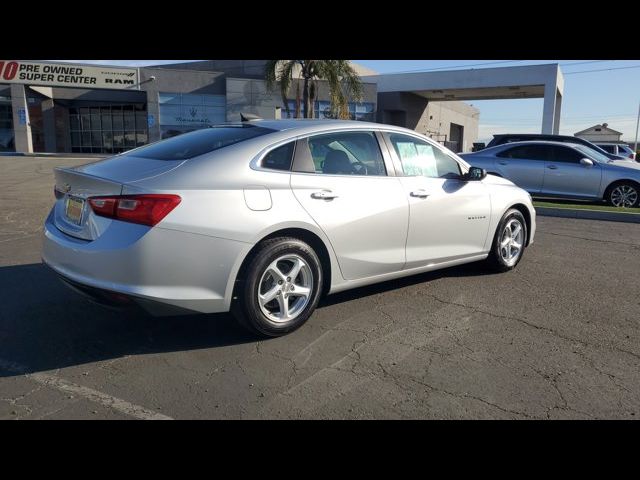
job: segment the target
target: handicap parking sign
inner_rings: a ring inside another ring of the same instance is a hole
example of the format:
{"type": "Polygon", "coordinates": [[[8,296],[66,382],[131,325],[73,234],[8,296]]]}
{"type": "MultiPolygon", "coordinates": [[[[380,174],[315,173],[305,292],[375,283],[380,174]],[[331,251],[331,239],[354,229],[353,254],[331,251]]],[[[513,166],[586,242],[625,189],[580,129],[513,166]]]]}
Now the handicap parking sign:
{"type": "Polygon", "coordinates": [[[27,114],[26,109],[22,108],[19,108],[18,110],[19,122],[20,125],[26,125],[27,123],[27,114]]]}

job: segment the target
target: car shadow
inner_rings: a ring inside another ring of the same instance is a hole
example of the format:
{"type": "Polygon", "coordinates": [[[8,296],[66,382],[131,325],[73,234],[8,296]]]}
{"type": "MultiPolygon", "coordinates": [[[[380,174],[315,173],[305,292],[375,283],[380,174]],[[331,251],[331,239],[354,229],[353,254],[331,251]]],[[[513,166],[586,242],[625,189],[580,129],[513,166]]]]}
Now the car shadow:
{"type": "Polygon", "coordinates": [[[378,294],[427,282],[441,278],[462,277],[485,276],[494,274],[481,261],[437,270],[391,280],[362,287],[341,292],[324,297],[319,304],[320,308],[332,305],[378,294]]]}
{"type": "MultiPolygon", "coordinates": [[[[230,314],[190,315],[166,317],[154,317],[135,310],[115,311],[96,305],[64,285],[53,272],[40,263],[14,266],[0,267],[0,377],[5,377],[51,370],[134,355],[205,349],[245,344],[262,340],[241,327],[230,314]]],[[[403,278],[335,294],[322,299],[320,308],[447,276],[473,276],[488,273],[482,267],[472,264],[403,278]]]]}

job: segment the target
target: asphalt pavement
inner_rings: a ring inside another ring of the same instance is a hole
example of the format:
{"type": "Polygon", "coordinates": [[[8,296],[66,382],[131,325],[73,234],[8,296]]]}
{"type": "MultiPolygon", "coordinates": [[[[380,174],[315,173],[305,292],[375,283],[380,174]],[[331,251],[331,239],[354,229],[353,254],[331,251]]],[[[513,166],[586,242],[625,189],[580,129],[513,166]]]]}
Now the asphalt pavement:
{"type": "Polygon", "coordinates": [[[67,288],[40,263],[41,225],[53,202],[52,166],[86,163],[80,159],[0,157],[0,419],[269,419],[273,418],[338,419],[567,419],[571,418],[632,419],[640,417],[640,303],[638,292],[640,273],[640,224],[539,216],[536,241],[513,272],[490,274],[479,264],[460,266],[328,296],[304,327],[285,337],[263,341],[246,332],[228,315],[155,318],[137,313],[120,313],[96,306],[67,288]]]}

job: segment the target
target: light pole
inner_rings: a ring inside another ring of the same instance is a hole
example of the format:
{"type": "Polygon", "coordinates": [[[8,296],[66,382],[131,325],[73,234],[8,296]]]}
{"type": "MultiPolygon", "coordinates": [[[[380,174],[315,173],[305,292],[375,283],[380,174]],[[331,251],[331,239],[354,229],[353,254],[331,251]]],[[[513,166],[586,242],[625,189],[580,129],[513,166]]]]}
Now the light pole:
{"type": "Polygon", "coordinates": [[[637,117],[636,131],[634,145],[634,153],[638,152],[637,151],[638,137],[638,131],[640,124],[640,103],[639,101],[638,118],[637,117]]]}

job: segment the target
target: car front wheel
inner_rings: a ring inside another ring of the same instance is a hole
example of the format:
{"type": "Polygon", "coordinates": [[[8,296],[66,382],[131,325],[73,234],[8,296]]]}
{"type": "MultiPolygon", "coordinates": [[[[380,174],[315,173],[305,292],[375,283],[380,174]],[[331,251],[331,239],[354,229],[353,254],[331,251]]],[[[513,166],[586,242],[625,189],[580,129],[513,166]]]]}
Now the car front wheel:
{"type": "Polygon", "coordinates": [[[245,327],[258,334],[271,337],[280,336],[295,330],[308,320],[318,304],[323,281],[321,264],[314,250],[307,244],[299,239],[287,237],[280,237],[264,241],[250,258],[238,285],[232,308],[232,312],[245,327]]]}
{"type": "Polygon", "coordinates": [[[628,182],[624,182],[615,185],[609,189],[607,199],[610,205],[617,207],[630,208],[636,208],[640,202],[640,196],[637,185],[628,182]]]}
{"type": "Polygon", "coordinates": [[[505,272],[515,268],[521,259],[524,252],[527,236],[527,225],[523,215],[518,209],[510,209],[504,215],[501,220],[495,233],[491,251],[487,260],[490,266],[495,270],[501,272],[505,272]]]}

